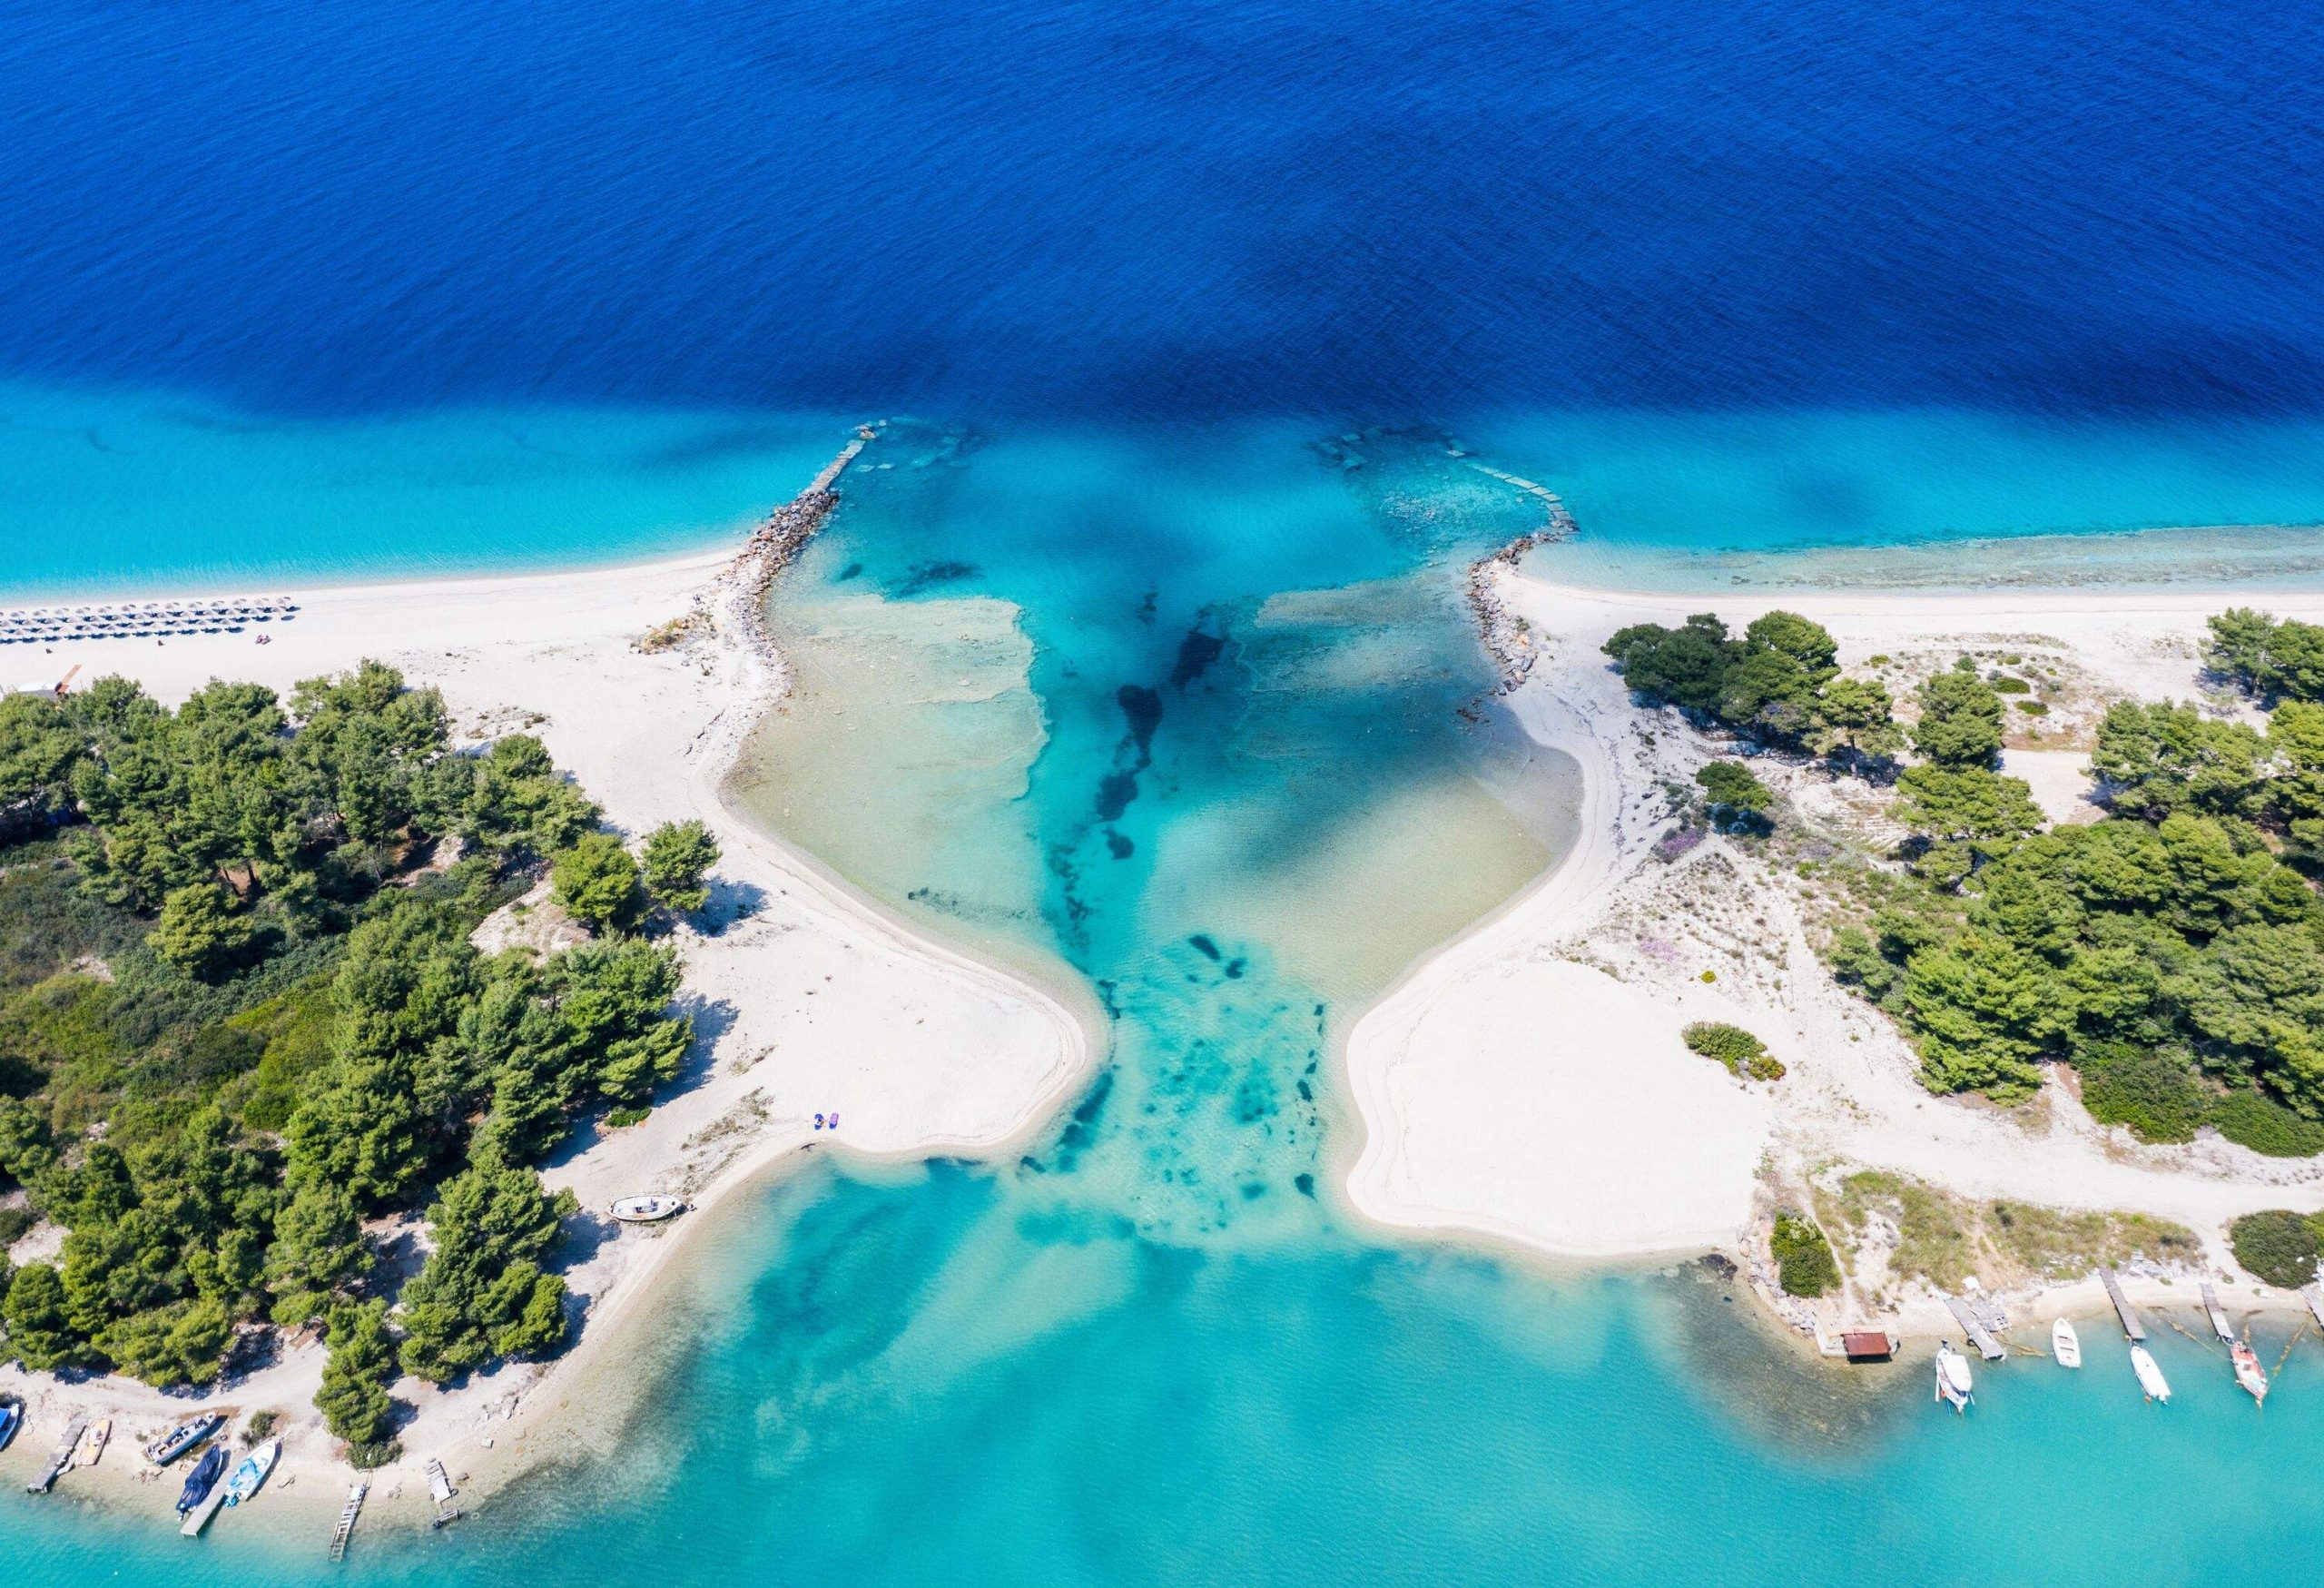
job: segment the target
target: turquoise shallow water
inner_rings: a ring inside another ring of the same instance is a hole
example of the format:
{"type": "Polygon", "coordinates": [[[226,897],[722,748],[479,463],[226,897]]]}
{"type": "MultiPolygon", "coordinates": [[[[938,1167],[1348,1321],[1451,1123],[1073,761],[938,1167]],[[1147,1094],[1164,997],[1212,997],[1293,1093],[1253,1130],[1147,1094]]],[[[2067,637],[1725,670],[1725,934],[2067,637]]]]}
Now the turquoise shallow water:
{"type": "MultiPolygon", "coordinates": [[[[414,1585],[538,1580],[1062,1583],[1933,1582],[2181,1580],[2224,1558],[2257,1582],[2305,1580],[2324,1531],[2324,1490],[2299,1475],[2324,1432],[2324,1354],[2304,1343],[2264,1415],[2230,1386],[2223,1360],[2166,1338],[2179,1404],[2145,1407],[2109,1341],[2078,1376],[2024,1361],[1992,1371],[1968,1420],[1932,1408],[1922,1367],[1837,1375],[1770,1345],[1703,1273],[1554,1276],[1472,1255],[1381,1247],[1334,1210],[1332,1177],[1353,1146],[1328,1058],[1332,1031],[1403,963],[1523,884],[1561,842],[1561,773],[1498,721],[1454,592],[1465,559],[1536,522],[1534,505],[1450,457],[1432,432],[1355,436],[1288,420],[1099,430],[899,425],[867,455],[835,524],[786,582],[773,616],[803,668],[803,693],[737,781],[742,799],[863,888],[931,923],[1088,986],[1111,1020],[1112,1066],[1018,1162],[852,1177],[823,1168],[722,1209],[638,1358],[652,1397],[614,1456],[544,1475],[446,1536],[367,1535],[350,1571],[414,1585]]],[[[1888,505],[1862,517],[1858,542],[2097,526],[2058,515],[2080,481],[2126,524],[2324,518],[2308,455],[2273,430],[2185,430],[2172,463],[2122,482],[2135,439],[1924,417],[1870,428],[1797,415],[1705,422],[1697,455],[1678,419],[1500,419],[1459,428],[1489,460],[1569,491],[1592,546],[1631,569],[1692,544],[1765,547],[1818,538],[1760,499],[1776,476],[1840,475],[1888,505]],[[1963,453],[2068,481],[2034,498],[1964,496],[1963,453]],[[1650,486],[1679,457],[1695,461],[1667,503],[1650,486]]],[[[405,520],[430,525],[427,567],[641,553],[687,545],[793,489],[841,429],[806,419],[740,425],[750,447],[681,446],[732,419],[540,414],[514,429],[594,436],[584,469],[529,477],[503,416],[334,430],[332,479],[266,465],[268,443],[211,442],[211,469],[169,471],[190,512],[221,522],[267,483],[266,533],[170,540],[124,514],[108,519],[124,584],[303,567],[337,578],[372,570],[405,520]],[[645,499],[662,516],[608,542],[600,528],[645,499]]],[[[321,1576],[320,1538],[271,1536],[260,1512],[190,1549],[151,1519],[0,1494],[0,1548],[34,1577],[162,1573],[187,1583],[321,1576]]],[[[25,584],[91,575],[44,538],[25,584]]]]}

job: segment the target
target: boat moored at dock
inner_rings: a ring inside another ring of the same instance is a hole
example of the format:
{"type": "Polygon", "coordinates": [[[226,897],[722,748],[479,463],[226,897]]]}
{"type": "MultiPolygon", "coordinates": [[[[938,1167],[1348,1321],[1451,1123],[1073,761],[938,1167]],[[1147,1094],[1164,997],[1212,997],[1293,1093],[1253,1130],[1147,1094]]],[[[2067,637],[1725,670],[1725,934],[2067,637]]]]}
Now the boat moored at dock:
{"type": "Polygon", "coordinates": [[[2252,1396],[2256,1403],[2263,1405],[2269,1390],[2268,1376],[2251,1346],[2245,1340],[2236,1340],[2230,1346],[2237,1384],[2252,1396]]]}
{"type": "Polygon", "coordinates": [[[272,1437],[251,1451],[236,1468],[226,1487],[225,1504],[231,1508],[237,1507],[255,1495],[271,1473],[281,1454],[281,1440],[272,1437]]]}
{"type": "Polygon", "coordinates": [[[1956,1413],[1965,1411],[1974,1394],[1972,1372],[1966,1357],[1954,1347],[1949,1341],[1940,1342],[1935,1363],[1935,1398],[1951,1405],[1956,1413]]]}
{"type": "Polygon", "coordinates": [[[2130,1348],[2131,1361],[2142,1391],[2149,1401],[2168,1404],[2171,1397],[2170,1386],[2154,1357],[2143,1345],[2134,1344],[2130,1348]]]}
{"type": "Polygon", "coordinates": [[[176,1514],[182,1518],[210,1498],[224,1471],[230,1454],[226,1445],[218,1444],[206,1450],[188,1474],[176,1504],[176,1514]]]}

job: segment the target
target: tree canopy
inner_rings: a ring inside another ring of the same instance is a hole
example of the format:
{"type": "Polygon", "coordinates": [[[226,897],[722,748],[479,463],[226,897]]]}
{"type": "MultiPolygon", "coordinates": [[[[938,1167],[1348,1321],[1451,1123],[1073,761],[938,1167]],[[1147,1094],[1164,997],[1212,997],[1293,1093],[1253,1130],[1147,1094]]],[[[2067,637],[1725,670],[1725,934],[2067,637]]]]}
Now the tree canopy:
{"type": "MultiPolygon", "coordinates": [[[[483,915],[547,872],[579,875],[609,930],[635,927],[647,903],[639,867],[535,738],[509,735],[470,754],[453,748],[438,696],[368,661],[347,674],[302,682],[285,703],[260,686],[213,682],[172,711],[117,677],[74,695],[0,700],[0,1189],[21,1184],[34,1213],[64,1228],[56,1257],[0,1277],[0,1353],[37,1368],[116,1369],[166,1386],[215,1380],[246,1332],[323,1325],[331,1354],[317,1404],[359,1462],[391,1452],[392,1385],[409,1359],[438,1372],[554,1348],[565,1336],[563,1282],[549,1269],[568,1200],[547,1197],[531,1167],[593,1109],[639,1104],[677,1074],[693,1027],[670,1009],[681,979],[671,948],[618,934],[539,961],[524,950],[487,957],[471,942],[483,915]],[[363,1228],[369,1217],[425,1205],[433,1223],[429,1265],[398,1295],[363,1228]]],[[[646,876],[663,909],[691,909],[717,849],[699,824],[676,824],[648,839],[646,876]]]]}

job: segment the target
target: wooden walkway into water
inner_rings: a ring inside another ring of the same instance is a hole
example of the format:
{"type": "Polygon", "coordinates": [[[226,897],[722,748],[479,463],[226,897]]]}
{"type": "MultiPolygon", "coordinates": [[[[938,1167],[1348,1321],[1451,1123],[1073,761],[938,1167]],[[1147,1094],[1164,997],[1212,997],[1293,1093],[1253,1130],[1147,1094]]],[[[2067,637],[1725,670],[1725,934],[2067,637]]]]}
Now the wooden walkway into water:
{"type": "Polygon", "coordinates": [[[440,1459],[430,1459],[425,1468],[436,1513],[430,1526],[440,1528],[458,1519],[461,1513],[452,1502],[457,1493],[440,1459]]]}
{"type": "Polygon", "coordinates": [[[2148,1336],[2144,1325],[2122,1291],[2118,1277],[2112,1268],[2101,1268],[2098,1273],[2102,1285],[2118,1315],[2121,1325],[2127,1338],[2133,1342],[2143,1342],[2148,1336]]]}
{"type": "Polygon", "coordinates": [[[2200,1287],[2202,1300],[2211,1327],[2215,1335],[2221,1342],[2232,1344],[2236,1337],[2226,1315],[2218,1299],[2214,1287],[2209,1280],[2201,1281],[2200,1287]]]}
{"type": "Polygon", "coordinates": [[[28,1494],[47,1494],[62,1475],[72,1466],[74,1455],[88,1423],[86,1417],[74,1417],[68,1423],[62,1440],[49,1462],[26,1487],[28,1494]]]}
{"type": "Polygon", "coordinates": [[[368,1493],[368,1483],[359,1480],[351,1486],[349,1498],[340,1515],[329,1546],[329,1559],[337,1563],[344,1559],[368,1493]]]}
{"type": "Polygon", "coordinates": [[[2002,1359],[2007,1353],[1995,1336],[1978,1317],[1966,1302],[1958,1297],[1948,1294],[1943,1299],[1984,1360],[1991,1361],[2002,1359]]]}

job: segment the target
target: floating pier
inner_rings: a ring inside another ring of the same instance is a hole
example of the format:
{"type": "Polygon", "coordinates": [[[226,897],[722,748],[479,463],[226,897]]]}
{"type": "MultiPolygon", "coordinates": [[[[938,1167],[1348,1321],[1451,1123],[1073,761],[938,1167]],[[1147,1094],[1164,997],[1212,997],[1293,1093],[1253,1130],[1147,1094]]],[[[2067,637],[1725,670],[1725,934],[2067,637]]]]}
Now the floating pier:
{"type": "Polygon", "coordinates": [[[343,1561],[368,1492],[368,1483],[359,1479],[350,1488],[349,1498],[339,1517],[329,1547],[329,1559],[334,1563],[343,1561]]]}
{"type": "Polygon", "coordinates": [[[457,1494],[440,1460],[433,1458],[425,1465],[431,1499],[435,1507],[435,1516],[431,1525],[439,1528],[458,1520],[461,1513],[451,1502],[457,1494]]]}
{"type": "Polygon", "coordinates": [[[2236,1338],[2228,1318],[2218,1299],[2214,1287],[2208,1280],[2201,1282],[2201,1294],[2213,1332],[2221,1342],[2232,1344],[2236,1338]]]}
{"type": "Polygon", "coordinates": [[[86,1417],[74,1417],[68,1423],[62,1440],[49,1462],[34,1480],[26,1485],[27,1493],[46,1494],[62,1475],[72,1466],[80,1443],[88,1423],[86,1417]]]}
{"type": "Polygon", "coordinates": [[[2005,1356],[2006,1350],[1964,1299],[1948,1294],[1943,1299],[1984,1359],[1989,1361],[2000,1360],[2005,1356]]]}
{"type": "Polygon", "coordinates": [[[2147,1337],[2147,1332],[2138,1314],[2126,1298],[2117,1276],[2112,1268],[2100,1268],[2099,1277],[2111,1302],[2116,1309],[2121,1325],[2127,1338],[2132,1342],[2143,1342],[2147,1337]]]}
{"type": "Polygon", "coordinates": [[[194,1509],[188,1513],[181,1527],[181,1536],[198,1537],[225,1503],[230,1486],[231,1471],[222,1471],[206,1496],[194,1509]]]}

